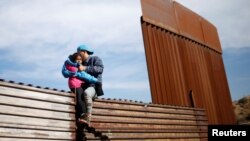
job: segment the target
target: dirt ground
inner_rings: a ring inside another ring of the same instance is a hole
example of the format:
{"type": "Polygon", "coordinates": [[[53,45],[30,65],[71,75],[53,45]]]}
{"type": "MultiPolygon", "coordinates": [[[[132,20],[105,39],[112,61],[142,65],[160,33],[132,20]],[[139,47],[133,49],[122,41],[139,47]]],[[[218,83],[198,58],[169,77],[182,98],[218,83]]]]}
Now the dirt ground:
{"type": "Polygon", "coordinates": [[[238,100],[239,101],[234,101],[233,104],[235,113],[239,124],[249,124],[250,126],[250,96],[245,96],[247,97],[244,97],[238,100]]]}

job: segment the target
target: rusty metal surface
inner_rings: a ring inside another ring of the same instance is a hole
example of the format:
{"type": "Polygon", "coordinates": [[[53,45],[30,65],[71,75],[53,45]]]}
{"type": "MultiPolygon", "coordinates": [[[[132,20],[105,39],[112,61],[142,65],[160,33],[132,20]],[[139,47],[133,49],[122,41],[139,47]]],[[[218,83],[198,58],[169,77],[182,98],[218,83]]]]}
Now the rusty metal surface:
{"type": "Polygon", "coordinates": [[[201,21],[202,27],[205,43],[208,46],[212,47],[214,49],[219,52],[222,52],[222,50],[218,34],[216,27],[212,24],[203,18],[201,21]]]}
{"type": "Polygon", "coordinates": [[[142,20],[142,29],[149,76],[151,90],[151,94],[153,103],[172,105],[191,106],[205,108],[207,111],[208,122],[212,124],[231,124],[236,123],[235,117],[233,111],[232,103],[229,90],[221,54],[215,50],[207,47],[207,46],[200,43],[157,26],[148,22],[142,20]]]}
{"type": "MultiPolygon", "coordinates": [[[[150,83],[151,93],[153,103],[173,105],[202,107],[206,109],[208,114],[207,115],[209,123],[214,124],[218,123],[225,124],[231,124],[236,122],[229,90],[221,54],[221,50],[218,35],[215,27],[207,21],[203,20],[200,23],[200,17],[197,15],[191,12],[179,4],[175,3],[175,8],[181,34],[173,32],[167,28],[158,25],[149,21],[144,21],[143,16],[141,21],[148,70],[150,83]],[[204,33],[204,41],[202,38],[204,33]],[[184,21],[181,21],[184,16],[184,21]]],[[[144,2],[143,0],[142,0],[142,7],[144,2]]]]}
{"type": "Polygon", "coordinates": [[[217,51],[218,52],[222,53],[221,47],[217,31],[215,26],[208,22],[208,21],[197,14],[175,1],[169,0],[141,0],[142,10],[142,15],[143,13],[142,19],[147,22],[162,28],[167,29],[167,30],[186,37],[190,39],[205,45],[210,48],[217,51]]]}
{"type": "MultiPolygon", "coordinates": [[[[96,132],[100,132],[108,140],[139,140],[150,139],[154,140],[174,139],[186,140],[193,139],[191,140],[207,139],[207,122],[206,115],[204,109],[200,108],[193,108],[177,106],[162,105],[154,104],[133,102],[112,100],[102,99],[97,99],[94,103],[93,115],[92,119],[91,124],[94,128],[96,132]]],[[[100,140],[100,138],[96,137],[92,134],[86,132],[86,136],[87,140],[100,140]]]]}
{"type": "Polygon", "coordinates": [[[159,26],[165,27],[174,32],[179,32],[178,29],[175,16],[174,13],[174,8],[172,0],[141,0],[142,7],[143,17],[144,20],[158,25],[159,26]]]}
{"type": "Polygon", "coordinates": [[[200,16],[189,9],[178,3],[179,2],[174,1],[174,6],[179,29],[181,35],[188,37],[202,43],[204,43],[204,39],[203,34],[201,23],[201,18],[200,16]]]}
{"type": "MultiPolygon", "coordinates": [[[[187,141],[190,140],[194,140],[207,139],[207,120],[205,110],[202,108],[194,108],[181,106],[163,105],[128,100],[106,99],[96,99],[94,102],[91,124],[91,126],[87,126],[85,132],[85,140],[139,140],[150,139],[154,140],[178,139],[187,141]]],[[[0,140],[10,139],[15,140],[73,140],[75,135],[74,102],[74,95],[71,93],[54,89],[40,87],[29,84],[17,83],[13,81],[7,81],[0,79],[0,121],[0,140]]]]}
{"type": "Polygon", "coordinates": [[[0,140],[35,140],[39,139],[44,140],[73,140],[75,137],[75,114],[74,101],[75,99],[73,95],[64,91],[60,91],[56,89],[44,88],[39,87],[41,86],[34,86],[30,84],[17,83],[13,81],[5,81],[0,78],[0,140]]]}

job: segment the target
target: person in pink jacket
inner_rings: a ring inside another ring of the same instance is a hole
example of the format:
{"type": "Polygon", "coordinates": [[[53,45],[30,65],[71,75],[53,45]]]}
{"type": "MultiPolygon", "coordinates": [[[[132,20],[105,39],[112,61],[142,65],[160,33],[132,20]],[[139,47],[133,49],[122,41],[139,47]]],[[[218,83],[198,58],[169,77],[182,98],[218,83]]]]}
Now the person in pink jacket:
{"type": "MultiPolygon", "coordinates": [[[[84,82],[84,81],[77,78],[78,77],[72,76],[74,77],[69,77],[68,81],[68,85],[70,89],[76,89],[80,87],[81,87],[81,86],[84,82]]],[[[74,62],[80,64],[81,64],[82,61],[81,56],[75,53],[75,54],[72,55],[73,61],[74,62]]],[[[78,68],[67,63],[64,65],[66,65],[66,69],[72,72],[77,72],[78,70],[78,68]]]]}
{"type": "Polygon", "coordinates": [[[83,84],[84,86],[85,81],[88,82],[92,83],[96,83],[98,82],[97,78],[94,77],[84,71],[79,71],[78,67],[82,64],[82,58],[80,54],[79,53],[75,53],[72,55],[70,55],[68,60],[66,61],[65,62],[65,68],[69,71],[76,74],[78,73],[80,75],[74,75],[68,78],[68,85],[72,92],[76,94],[76,118],[78,123],[84,123],[88,124],[88,122],[85,118],[85,114],[88,112],[88,108],[89,109],[93,107],[88,107],[88,105],[87,105],[85,105],[88,97],[84,96],[84,91],[82,87],[83,84]],[[87,106],[87,112],[86,109],[85,111],[86,107],[87,106]]]}

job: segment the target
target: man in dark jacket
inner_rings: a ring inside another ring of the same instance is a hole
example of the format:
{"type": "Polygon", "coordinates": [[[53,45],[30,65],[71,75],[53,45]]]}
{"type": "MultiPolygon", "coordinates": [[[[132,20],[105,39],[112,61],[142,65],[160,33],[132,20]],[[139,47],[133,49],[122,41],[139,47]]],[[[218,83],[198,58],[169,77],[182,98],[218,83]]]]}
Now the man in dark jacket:
{"type": "Polygon", "coordinates": [[[93,76],[97,78],[99,83],[91,84],[86,84],[83,86],[85,91],[85,96],[87,107],[87,115],[86,119],[89,121],[91,119],[92,105],[93,105],[92,98],[93,100],[96,96],[100,96],[104,94],[102,88],[102,75],[104,67],[101,59],[97,56],[91,56],[94,52],[85,45],[81,45],[77,48],[77,52],[80,53],[81,56],[83,60],[83,63],[79,68],[80,71],[84,71],[93,76]]]}
{"type": "Polygon", "coordinates": [[[104,67],[102,60],[97,56],[91,56],[94,52],[85,45],[81,45],[77,48],[77,52],[80,53],[80,54],[83,59],[83,64],[78,68],[82,71],[84,71],[93,76],[97,78],[100,83],[85,85],[88,87],[95,87],[96,89],[97,96],[101,96],[103,95],[103,91],[99,91],[99,87],[98,89],[97,87],[101,86],[102,82],[102,75],[104,67]]]}
{"type": "MultiPolygon", "coordinates": [[[[92,99],[97,98],[95,97],[104,95],[102,88],[102,75],[104,67],[102,60],[97,56],[92,56],[92,55],[94,52],[89,48],[85,45],[81,45],[77,48],[77,52],[80,53],[81,57],[82,57],[83,61],[82,65],[78,66],[80,71],[84,71],[98,79],[98,83],[88,83],[88,81],[82,86],[85,91],[85,96],[89,96],[92,99]]],[[[64,67],[62,70],[62,72],[63,76],[67,78],[74,75],[80,79],[81,79],[81,74],[80,72],[74,73],[69,71],[64,67]]],[[[88,100],[86,104],[88,108],[88,105],[92,105],[92,101],[88,100]]],[[[90,111],[91,114],[92,107],[91,109],[87,109],[87,113],[88,112],[90,111]]],[[[90,99],[89,97],[88,99],[90,99]]]]}
{"type": "MultiPolygon", "coordinates": [[[[102,60],[97,56],[92,56],[92,55],[94,52],[89,48],[85,45],[81,45],[77,48],[77,52],[80,53],[81,57],[82,57],[83,61],[82,65],[78,66],[76,67],[78,67],[80,71],[84,71],[89,74],[93,76],[98,79],[98,83],[90,83],[87,81],[86,80],[83,86],[82,85],[84,92],[84,99],[87,108],[86,111],[86,115],[85,113],[84,118],[89,124],[90,127],[91,113],[92,113],[93,99],[97,97],[97,96],[101,96],[104,95],[102,87],[102,75],[104,67],[103,64],[102,60]]],[[[80,72],[74,73],[69,71],[64,67],[63,66],[62,72],[63,76],[67,78],[68,77],[75,76],[80,79],[81,79],[81,74],[80,72]]],[[[77,130],[77,134],[81,134],[82,130],[82,128],[80,128],[77,130]]],[[[76,138],[80,138],[82,137],[78,137],[76,138]]]]}

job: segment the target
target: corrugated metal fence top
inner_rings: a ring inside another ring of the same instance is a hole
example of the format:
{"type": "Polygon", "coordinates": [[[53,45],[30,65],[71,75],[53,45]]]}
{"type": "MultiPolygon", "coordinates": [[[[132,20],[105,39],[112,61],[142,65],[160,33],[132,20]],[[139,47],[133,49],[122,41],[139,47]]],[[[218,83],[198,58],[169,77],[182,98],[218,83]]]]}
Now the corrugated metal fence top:
{"type": "Polygon", "coordinates": [[[141,0],[142,10],[143,16],[143,20],[163,28],[171,31],[175,33],[189,38],[195,41],[205,45],[212,49],[222,53],[221,45],[219,39],[219,38],[216,27],[205,19],[194,12],[175,1],[169,0],[141,0]]]}
{"type": "MultiPolygon", "coordinates": [[[[35,86],[31,84],[26,84],[19,82],[11,81],[7,81],[3,79],[0,79],[0,85],[2,89],[6,87],[15,88],[22,90],[26,90],[30,91],[39,92],[46,94],[57,95],[71,98],[75,98],[75,95],[70,92],[71,91],[60,90],[53,88],[37,86],[35,86]]],[[[179,106],[158,104],[146,103],[142,101],[140,101],[134,100],[136,101],[125,99],[119,99],[113,98],[115,99],[107,98],[97,98],[96,101],[99,101],[113,103],[122,104],[133,105],[148,106],[157,107],[176,108],[188,109],[195,110],[204,111],[204,109],[202,108],[195,108],[183,106],[179,106]]],[[[76,103],[74,101],[70,101],[66,103],[68,104],[73,105],[76,103]]],[[[60,103],[60,101],[50,100],[47,98],[50,101],[60,103]]],[[[28,97],[26,98],[34,99],[36,98],[28,97]]],[[[18,97],[22,97],[22,95],[17,95],[18,97]]],[[[3,94],[1,93],[1,95],[5,95],[3,94]]],[[[75,112],[74,110],[71,112],[75,112]]],[[[9,95],[10,91],[8,94],[9,95]]]]}

